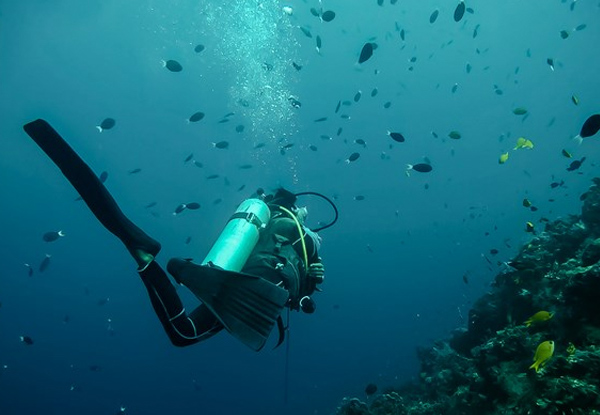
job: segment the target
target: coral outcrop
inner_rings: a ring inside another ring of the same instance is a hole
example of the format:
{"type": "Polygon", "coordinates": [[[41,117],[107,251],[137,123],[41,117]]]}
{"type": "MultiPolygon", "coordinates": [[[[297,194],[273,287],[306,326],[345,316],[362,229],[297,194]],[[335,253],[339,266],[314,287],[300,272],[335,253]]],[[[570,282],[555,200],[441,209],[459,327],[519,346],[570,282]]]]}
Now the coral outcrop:
{"type": "Polygon", "coordinates": [[[534,236],[495,279],[491,291],[478,300],[470,311],[467,328],[455,330],[450,339],[437,341],[432,347],[420,349],[421,373],[417,382],[377,395],[367,404],[357,399],[344,399],[337,411],[338,415],[431,415],[436,414],[459,415],[525,414],[530,415],[577,414],[600,414],[600,178],[595,178],[591,187],[581,198],[583,205],[581,215],[546,223],[544,230],[534,236]],[[554,342],[553,356],[537,371],[530,369],[537,346],[548,339],[554,342]],[[554,313],[551,318],[533,322],[529,327],[522,323],[542,309],[554,313]]]}

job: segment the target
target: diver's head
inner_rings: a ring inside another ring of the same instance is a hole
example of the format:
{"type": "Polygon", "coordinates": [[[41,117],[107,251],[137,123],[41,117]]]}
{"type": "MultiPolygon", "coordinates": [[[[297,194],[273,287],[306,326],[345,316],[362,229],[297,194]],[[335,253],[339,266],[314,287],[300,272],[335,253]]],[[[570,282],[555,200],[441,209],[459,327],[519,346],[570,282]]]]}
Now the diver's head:
{"type": "Polygon", "coordinates": [[[296,198],[295,194],[283,188],[278,188],[274,195],[265,197],[266,203],[282,206],[288,209],[294,209],[295,207],[296,198]]]}

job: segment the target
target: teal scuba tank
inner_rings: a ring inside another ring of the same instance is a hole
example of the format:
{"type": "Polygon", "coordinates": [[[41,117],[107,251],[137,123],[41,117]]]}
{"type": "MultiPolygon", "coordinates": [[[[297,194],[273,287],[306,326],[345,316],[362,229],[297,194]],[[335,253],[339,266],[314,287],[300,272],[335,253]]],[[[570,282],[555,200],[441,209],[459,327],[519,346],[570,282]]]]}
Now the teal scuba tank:
{"type": "Polygon", "coordinates": [[[244,200],[238,207],[235,212],[230,218],[222,232],[201,264],[206,266],[209,262],[226,270],[237,272],[241,271],[258,241],[260,230],[266,226],[270,219],[270,211],[266,203],[261,200],[252,198],[244,200]]]}

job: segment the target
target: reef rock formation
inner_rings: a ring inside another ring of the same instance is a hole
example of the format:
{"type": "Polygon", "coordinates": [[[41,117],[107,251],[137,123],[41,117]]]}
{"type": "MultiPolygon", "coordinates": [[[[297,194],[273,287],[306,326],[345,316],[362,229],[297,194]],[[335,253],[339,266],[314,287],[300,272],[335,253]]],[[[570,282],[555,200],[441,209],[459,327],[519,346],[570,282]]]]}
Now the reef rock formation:
{"type": "Polygon", "coordinates": [[[543,232],[536,235],[494,280],[491,291],[476,302],[469,314],[468,327],[455,332],[450,339],[437,341],[433,346],[418,350],[421,367],[420,379],[415,383],[375,396],[369,405],[356,399],[344,399],[337,411],[337,415],[431,415],[436,414],[459,415],[525,414],[529,415],[578,414],[600,414],[600,178],[595,178],[588,192],[583,195],[582,215],[547,223],[543,232]],[[537,346],[546,341],[553,341],[553,355],[541,365],[539,371],[530,368],[537,346]],[[543,318],[535,319],[528,327],[524,322],[542,310],[548,311],[543,318]]]}

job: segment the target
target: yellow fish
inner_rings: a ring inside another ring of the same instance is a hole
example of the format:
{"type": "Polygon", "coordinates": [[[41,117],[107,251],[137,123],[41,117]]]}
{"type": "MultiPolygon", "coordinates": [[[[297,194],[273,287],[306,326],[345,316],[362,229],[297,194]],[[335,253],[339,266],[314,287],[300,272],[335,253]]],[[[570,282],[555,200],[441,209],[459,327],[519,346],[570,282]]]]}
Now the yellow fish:
{"type": "Polygon", "coordinates": [[[554,314],[547,311],[539,311],[532,316],[527,320],[523,323],[528,327],[533,323],[537,323],[541,322],[546,321],[552,318],[554,314]]]}
{"type": "Polygon", "coordinates": [[[507,152],[502,154],[501,154],[499,158],[499,164],[503,164],[507,161],[509,157],[509,153],[507,152]]]}
{"type": "Polygon", "coordinates": [[[528,368],[530,369],[534,368],[536,371],[536,373],[539,372],[540,366],[544,366],[548,360],[552,357],[554,350],[554,341],[545,341],[540,343],[537,348],[533,359],[534,363],[528,368]]]}
{"type": "Polygon", "coordinates": [[[561,152],[564,157],[568,158],[572,158],[572,154],[566,150],[564,148],[561,152]]]}
{"type": "Polygon", "coordinates": [[[526,232],[528,232],[533,233],[535,230],[534,224],[531,222],[526,222],[526,232]]]}
{"type": "Polygon", "coordinates": [[[523,137],[521,137],[517,139],[517,143],[515,147],[514,146],[514,150],[525,148],[526,149],[531,149],[535,146],[534,145],[531,140],[529,140],[523,137]]]}

